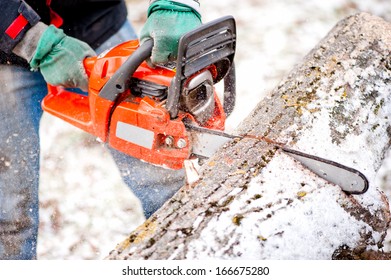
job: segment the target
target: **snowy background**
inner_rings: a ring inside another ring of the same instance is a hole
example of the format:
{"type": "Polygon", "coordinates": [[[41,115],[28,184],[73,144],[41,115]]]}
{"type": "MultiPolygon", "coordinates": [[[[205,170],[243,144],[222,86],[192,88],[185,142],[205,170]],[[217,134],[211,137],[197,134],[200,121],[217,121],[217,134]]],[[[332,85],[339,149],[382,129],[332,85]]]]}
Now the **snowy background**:
{"type": "MultiPolygon", "coordinates": [[[[106,149],[92,137],[59,120],[45,114],[41,126],[42,148],[41,182],[40,195],[40,214],[41,220],[38,245],[38,259],[102,259],[137,226],[144,221],[139,202],[122,182],[118,171],[106,149]]],[[[240,122],[265,95],[276,86],[281,79],[330,31],[337,22],[347,16],[361,11],[365,11],[391,21],[391,0],[251,0],[221,0],[219,1],[201,1],[204,22],[226,15],[233,15],[237,21],[238,38],[236,58],[238,102],[235,109],[227,124],[227,130],[234,129],[240,122]]],[[[145,21],[145,14],[148,4],[147,0],[127,0],[129,9],[129,19],[138,32],[145,21]]],[[[390,159],[385,162],[385,169],[379,173],[378,182],[391,199],[391,177],[386,171],[391,164],[390,159]]],[[[385,248],[390,249],[391,244],[388,240],[385,248]]]]}

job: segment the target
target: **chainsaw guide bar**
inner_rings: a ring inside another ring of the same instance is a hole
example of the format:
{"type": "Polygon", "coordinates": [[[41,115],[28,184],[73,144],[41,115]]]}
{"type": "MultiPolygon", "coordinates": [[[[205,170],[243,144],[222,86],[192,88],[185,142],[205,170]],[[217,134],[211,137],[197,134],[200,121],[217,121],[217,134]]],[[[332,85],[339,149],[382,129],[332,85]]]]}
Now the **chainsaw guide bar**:
{"type": "Polygon", "coordinates": [[[196,155],[209,158],[221,147],[225,144],[234,139],[253,139],[259,141],[264,141],[276,147],[299,162],[305,167],[322,178],[330,182],[340,186],[343,191],[349,194],[360,194],[365,193],[368,189],[369,183],[365,175],[357,170],[334,161],[329,160],[324,158],[309,154],[286,147],[283,143],[276,142],[268,138],[252,135],[246,135],[242,136],[229,134],[225,132],[207,129],[187,123],[185,125],[192,136],[194,143],[192,152],[196,155]]]}

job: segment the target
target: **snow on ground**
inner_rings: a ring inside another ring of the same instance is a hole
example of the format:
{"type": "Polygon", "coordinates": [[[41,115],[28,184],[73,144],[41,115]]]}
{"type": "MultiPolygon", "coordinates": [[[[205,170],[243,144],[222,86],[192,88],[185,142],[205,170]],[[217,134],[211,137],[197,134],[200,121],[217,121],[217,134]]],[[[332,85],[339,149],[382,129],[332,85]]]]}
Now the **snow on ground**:
{"type": "MultiPolygon", "coordinates": [[[[115,165],[106,149],[93,138],[61,121],[45,114],[42,123],[42,161],[40,199],[41,203],[41,221],[38,245],[38,259],[102,259],[137,226],[144,220],[138,201],[122,182],[115,165]]],[[[366,11],[391,21],[391,4],[389,0],[274,0],[226,0],[222,1],[201,1],[204,22],[229,14],[235,16],[238,32],[237,55],[236,54],[238,103],[227,125],[228,130],[235,128],[263,97],[268,92],[273,89],[287,72],[318,43],[337,22],[347,16],[360,11],[366,11]]],[[[129,17],[138,32],[144,22],[148,1],[144,0],[128,0],[129,17]]],[[[387,171],[391,169],[391,155],[378,177],[379,184],[388,185],[385,191],[391,198],[391,177],[387,171]]]]}

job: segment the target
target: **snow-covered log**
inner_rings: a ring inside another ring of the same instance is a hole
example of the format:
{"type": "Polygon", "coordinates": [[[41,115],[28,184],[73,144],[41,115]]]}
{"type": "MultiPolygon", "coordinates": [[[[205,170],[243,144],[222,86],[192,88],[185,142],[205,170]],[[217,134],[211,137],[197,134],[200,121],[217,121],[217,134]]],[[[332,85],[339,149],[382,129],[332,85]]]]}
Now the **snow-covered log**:
{"type": "Polygon", "coordinates": [[[183,188],[156,213],[111,252],[106,259],[205,259],[209,258],[232,259],[328,259],[347,256],[343,252],[365,253],[369,256],[381,248],[390,220],[389,204],[384,194],[373,184],[376,173],[390,144],[391,130],[391,24],[369,14],[363,13],[341,20],[331,31],[256,108],[240,126],[236,133],[261,135],[285,143],[292,148],[333,160],[357,169],[366,175],[370,183],[369,189],[364,195],[347,195],[337,186],[322,179],[288,156],[267,143],[249,139],[233,141],[224,147],[201,168],[199,181],[183,188]]]}

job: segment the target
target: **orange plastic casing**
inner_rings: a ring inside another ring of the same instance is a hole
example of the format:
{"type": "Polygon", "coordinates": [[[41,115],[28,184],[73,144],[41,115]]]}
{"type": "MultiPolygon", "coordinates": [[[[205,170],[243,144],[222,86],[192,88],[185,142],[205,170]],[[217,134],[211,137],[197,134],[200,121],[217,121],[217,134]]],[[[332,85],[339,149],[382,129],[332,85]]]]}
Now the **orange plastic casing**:
{"type": "MultiPolygon", "coordinates": [[[[187,113],[181,111],[175,119],[171,119],[169,113],[164,107],[164,103],[151,97],[139,97],[131,94],[131,90],[127,90],[120,94],[117,99],[113,101],[103,98],[99,95],[102,88],[110,78],[133,52],[139,47],[139,43],[136,39],[119,45],[97,57],[87,58],[84,62],[84,66],[89,77],[89,83],[88,94],[84,94],[60,87],[48,85],[48,94],[44,99],[42,103],[43,110],[93,135],[114,148],[129,155],[150,163],[172,169],[179,169],[183,167],[184,161],[190,157],[192,144],[183,122],[184,117],[196,121],[187,113]]],[[[132,76],[138,79],[169,87],[172,79],[175,75],[174,71],[158,67],[152,69],[144,61],[132,76]]],[[[215,96],[215,114],[204,126],[210,128],[224,130],[225,114],[216,93],[215,96]]]]}

